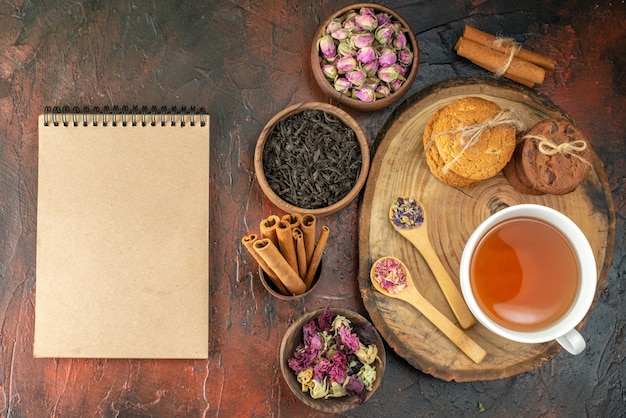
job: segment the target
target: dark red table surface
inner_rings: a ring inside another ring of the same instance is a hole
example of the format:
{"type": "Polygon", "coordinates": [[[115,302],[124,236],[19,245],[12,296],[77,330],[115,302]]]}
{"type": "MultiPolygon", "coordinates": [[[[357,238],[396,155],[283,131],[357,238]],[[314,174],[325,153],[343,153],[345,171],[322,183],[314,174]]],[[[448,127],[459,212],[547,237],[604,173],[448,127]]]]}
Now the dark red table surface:
{"type": "MultiPolygon", "coordinates": [[[[0,305],[1,325],[0,416],[18,417],[322,416],[295,399],[281,376],[278,360],[279,342],[291,322],[305,312],[326,306],[349,308],[367,316],[357,285],[359,200],[321,222],[332,230],[325,256],[323,280],[313,294],[293,303],[271,298],[258,280],[257,266],[240,243],[241,236],[257,231],[260,219],[279,211],[264,197],[254,176],[253,155],[256,140],[265,122],[287,105],[302,101],[327,100],[315,84],[307,60],[313,32],[321,20],[348,1],[191,1],[177,2],[73,1],[0,3],[0,305]],[[206,361],[74,359],[34,359],[32,353],[36,276],[37,116],[46,105],[95,106],[129,105],[206,106],[211,116],[210,357],[206,361]]],[[[614,417],[626,415],[625,351],[626,311],[624,300],[626,261],[625,234],[626,197],[626,5],[623,0],[586,1],[498,0],[392,1],[380,2],[400,12],[417,36],[421,51],[419,73],[409,95],[441,80],[466,76],[488,77],[492,75],[457,56],[452,48],[466,23],[491,33],[512,37],[526,47],[557,58],[557,69],[535,88],[567,112],[587,134],[605,166],[617,214],[614,255],[606,286],[581,330],[588,340],[588,350],[576,357],[563,352],[537,369],[502,380],[465,383],[445,382],[423,374],[388,349],[388,365],[382,385],[370,401],[344,416],[473,416],[614,417]]],[[[396,106],[372,113],[349,112],[359,121],[371,143],[396,106]]]]}

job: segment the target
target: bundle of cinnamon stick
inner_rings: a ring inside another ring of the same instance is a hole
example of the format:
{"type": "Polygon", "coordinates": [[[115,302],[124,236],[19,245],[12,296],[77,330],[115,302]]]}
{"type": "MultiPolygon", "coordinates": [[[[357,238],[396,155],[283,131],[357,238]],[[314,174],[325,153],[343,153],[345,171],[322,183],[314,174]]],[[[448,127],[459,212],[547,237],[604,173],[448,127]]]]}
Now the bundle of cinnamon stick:
{"type": "Polygon", "coordinates": [[[465,26],[463,34],[459,39],[454,48],[459,55],[492,72],[497,76],[503,76],[531,88],[536,84],[541,84],[544,80],[546,71],[554,71],[556,64],[556,60],[546,56],[525,49],[511,39],[496,37],[469,26],[465,26]]]}
{"type": "Polygon", "coordinates": [[[317,218],[311,214],[289,214],[280,218],[276,215],[271,215],[260,222],[260,237],[255,234],[251,234],[242,238],[242,242],[269,278],[278,292],[284,295],[299,295],[310,289],[320,264],[330,231],[327,226],[322,226],[319,236],[317,238],[317,218]]]}

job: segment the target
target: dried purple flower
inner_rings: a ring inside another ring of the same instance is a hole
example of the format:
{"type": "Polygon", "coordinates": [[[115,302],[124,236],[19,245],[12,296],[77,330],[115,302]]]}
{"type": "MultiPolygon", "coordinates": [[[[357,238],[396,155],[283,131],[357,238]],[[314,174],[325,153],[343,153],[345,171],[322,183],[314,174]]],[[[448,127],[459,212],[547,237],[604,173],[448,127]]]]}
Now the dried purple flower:
{"type": "Polygon", "coordinates": [[[318,358],[320,353],[319,350],[312,349],[304,344],[300,344],[296,349],[292,358],[288,360],[289,367],[297,373],[310,367],[311,367],[318,358]]]}
{"type": "Polygon", "coordinates": [[[424,216],[422,208],[418,200],[412,197],[400,197],[391,205],[392,221],[395,227],[399,229],[404,228],[420,227],[424,221],[424,216]]]}
{"type": "Polygon", "coordinates": [[[332,357],[331,362],[331,366],[327,373],[331,381],[342,383],[346,379],[347,375],[347,363],[345,354],[342,352],[336,352],[332,357]]]}
{"type": "Polygon", "coordinates": [[[349,396],[355,396],[359,400],[356,402],[360,404],[364,402],[367,395],[365,384],[359,379],[357,375],[353,375],[349,377],[349,379],[344,389],[349,396]]]}
{"type": "Polygon", "coordinates": [[[309,321],[308,323],[303,326],[303,337],[305,340],[311,336],[316,335],[319,329],[315,321],[309,321]]]}
{"type": "Polygon", "coordinates": [[[376,336],[374,326],[367,324],[363,326],[356,326],[352,329],[358,337],[361,343],[367,346],[368,345],[374,344],[376,340],[376,336]]]}
{"type": "Polygon", "coordinates": [[[333,315],[329,308],[327,307],[326,307],[323,313],[319,316],[317,320],[318,326],[320,331],[323,331],[330,332],[331,330],[333,319],[333,315]]]}
{"type": "Polygon", "coordinates": [[[358,336],[354,333],[352,333],[350,328],[342,325],[339,329],[339,334],[342,342],[345,346],[347,348],[347,352],[354,352],[360,349],[358,336]]]}
{"type": "Polygon", "coordinates": [[[313,370],[313,379],[319,382],[323,382],[324,378],[328,373],[332,366],[330,359],[322,358],[315,366],[313,370]]]}

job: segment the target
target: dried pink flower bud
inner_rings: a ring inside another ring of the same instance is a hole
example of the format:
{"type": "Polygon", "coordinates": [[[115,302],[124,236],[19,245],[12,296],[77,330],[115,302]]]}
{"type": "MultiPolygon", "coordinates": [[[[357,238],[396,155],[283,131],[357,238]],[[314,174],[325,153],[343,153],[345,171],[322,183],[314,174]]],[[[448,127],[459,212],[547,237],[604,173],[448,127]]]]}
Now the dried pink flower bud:
{"type": "Polygon", "coordinates": [[[318,48],[324,58],[331,58],[335,56],[337,52],[336,47],[332,38],[328,35],[323,35],[318,41],[318,48]]]}
{"type": "Polygon", "coordinates": [[[385,45],[389,43],[394,35],[394,31],[391,24],[384,24],[378,27],[375,32],[375,38],[380,44],[385,45]]]}
{"type": "Polygon", "coordinates": [[[356,12],[355,14],[354,12],[349,14],[346,18],[343,23],[343,27],[347,29],[352,32],[356,29],[358,25],[357,25],[355,20],[356,12]]]}
{"type": "Polygon", "coordinates": [[[380,26],[391,23],[391,16],[385,13],[380,13],[376,16],[377,18],[378,26],[380,26]]]}
{"type": "Polygon", "coordinates": [[[353,70],[357,68],[358,64],[355,58],[351,57],[343,57],[339,59],[338,59],[336,63],[337,68],[340,73],[344,73],[353,70]]]}
{"type": "Polygon", "coordinates": [[[389,87],[385,85],[379,85],[375,90],[375,94],[377,98],[383,98],[389,96],[391,93],[391,91],[389,87]]]}
{"type": "Polygon", "coordinates": [[[374,60],[368,63],[364,63],[361,68],[366,72],[367,77],[374,77],[378,71],[379,65],[377,60],[374,60]]]}
{"type": "Polygon", "coordinates": [[[378,71],[378,77],[383,81],[387,83],[391,83],[398,79],[399,75],[398,71],[392,66],[388,66],[390,67],[381,67],[378,71]]]}
{"type": "Polygon", "coordinates": [[[406,36],[403,31],[400,30],[394,33],[396,34],[393,37],[392,44],[394,48],[399,49],[405,48],[407,45],[407,40],[406,36]]]}
{"type": "Polygon", "coordinates": [[[354,34],[352,38],[353,43],[354,47],[359,48],[363,48],[372,45],[375,39],[373,34],[369,32],[361,32],[363,33],[354,34]]]}
{"type": "Polygon", "coordinates": [[[375,49],[370,46],[366,46],[368,47],[361,48],[357,53],[357,60],[363,64],[367,64],[375,60],[377,55],[375,49]]]}
{"type": "Polygon", "coordinates": [[[326,30],[326,34],[330,35],[332,33],[340,29],[342,29],[342,23],[340,19],[336,18],[335,18],[328,24],[326,30]]]}
{"type": "Polygon", "coordinates": [[[343,57],[347,57],[354,56],[356,52],[355,49],[351,46],[351,42],[347,39],[340,42],[337,48],[338,53],[343,57]]]}
{"type": "Polygon", "coordinates": [[[394,68],[395,68],[399,75],[399,77],[405,77],[408,71],[408,68],[397,63],[391,66],[394,68]]]}
{"type": "Polygon", "coordinates": [[[369,15],[375,17],[376,17],[376,14],[373,8],[369,7],[362,7],[359,12],[363,15],[369,15]]]}
{"type": "Polygon", "coordinates": [[[359,89],[354,92],[354,96],[364,102],[371,102],[375,100],[375,94],[374,90],[370,87],[364,87],[359,89]]]}
{"type": "Polygon", "coordinates": [[[402,65],[407,66],[411,65],[414,56],[411,50],[407,48],[402,48],[404,49],[399,50],[397,55],[398,59],[398,60],[402,65]]]}
{"type": "Polygon", "coordinates": [[[404,80],[399,78],[397,79],[391,83],[391,87],[392,91],[396,91],[397,90],[403,85],[404,81],[404,80]]]}
{"type": "Polygon", "coordinates": [[[334,80],[338,75],[338,71],[336,67],[334,65],[330,64],[326,64],[321,67],[323,72],[326,77],[332,80],[334,80]]]}
{"type": "Polygon", "coordinates": [[[347,39],[350,34],[348,30],[344,28],[340,28],[332,32],[330,35],[333,38],[340,41],[347,39]]]}
{"type": "Polygon", "coordinates": [[[346,93],[349,89],[351,86],[351,82],[344,77],[338,77],[335,81],[333,85],[335,90],[341,93],[346,93]]]}
{"type": "Polygon", "coordinates": [[[365,14],[361,13],[356,15],[354,19],[357,26],[363,29],[371,32],[377,28],[378,24],[376,17],[372,14],[366,13],[365,14]]]}
{"type": "Polygon", "coordinates": [[[397,57],[395,51],[389,48],[383,48],[380,53],[379,58],[379,65],[382,67],[387,67],[391,66],[396,63],[397,59],[397,57]]]}
{"type": "Polygon", "coordinates": [[[352,85],[353,86],[358,87],[362,86],[365,81],[366,77],[365,73],[361,70],[357,69],[356,70],[350,71],[345,74],[346,79],[348,79],[352,85]]]}

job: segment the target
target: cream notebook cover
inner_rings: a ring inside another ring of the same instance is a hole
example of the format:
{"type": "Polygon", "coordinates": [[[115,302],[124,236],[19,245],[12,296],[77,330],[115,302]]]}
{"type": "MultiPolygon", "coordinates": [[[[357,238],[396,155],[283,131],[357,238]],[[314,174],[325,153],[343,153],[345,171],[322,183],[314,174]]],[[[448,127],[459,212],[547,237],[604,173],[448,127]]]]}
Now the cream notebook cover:
{"type": "Polygon", "coordinates": [[[207,358],[209,311],[208,295],[209,239],[209,132],[208,115],[172,113],[154,114],[63,114],[52,112],[39,116],[39,152],[34,357],[131,358],[207,358]]]}

